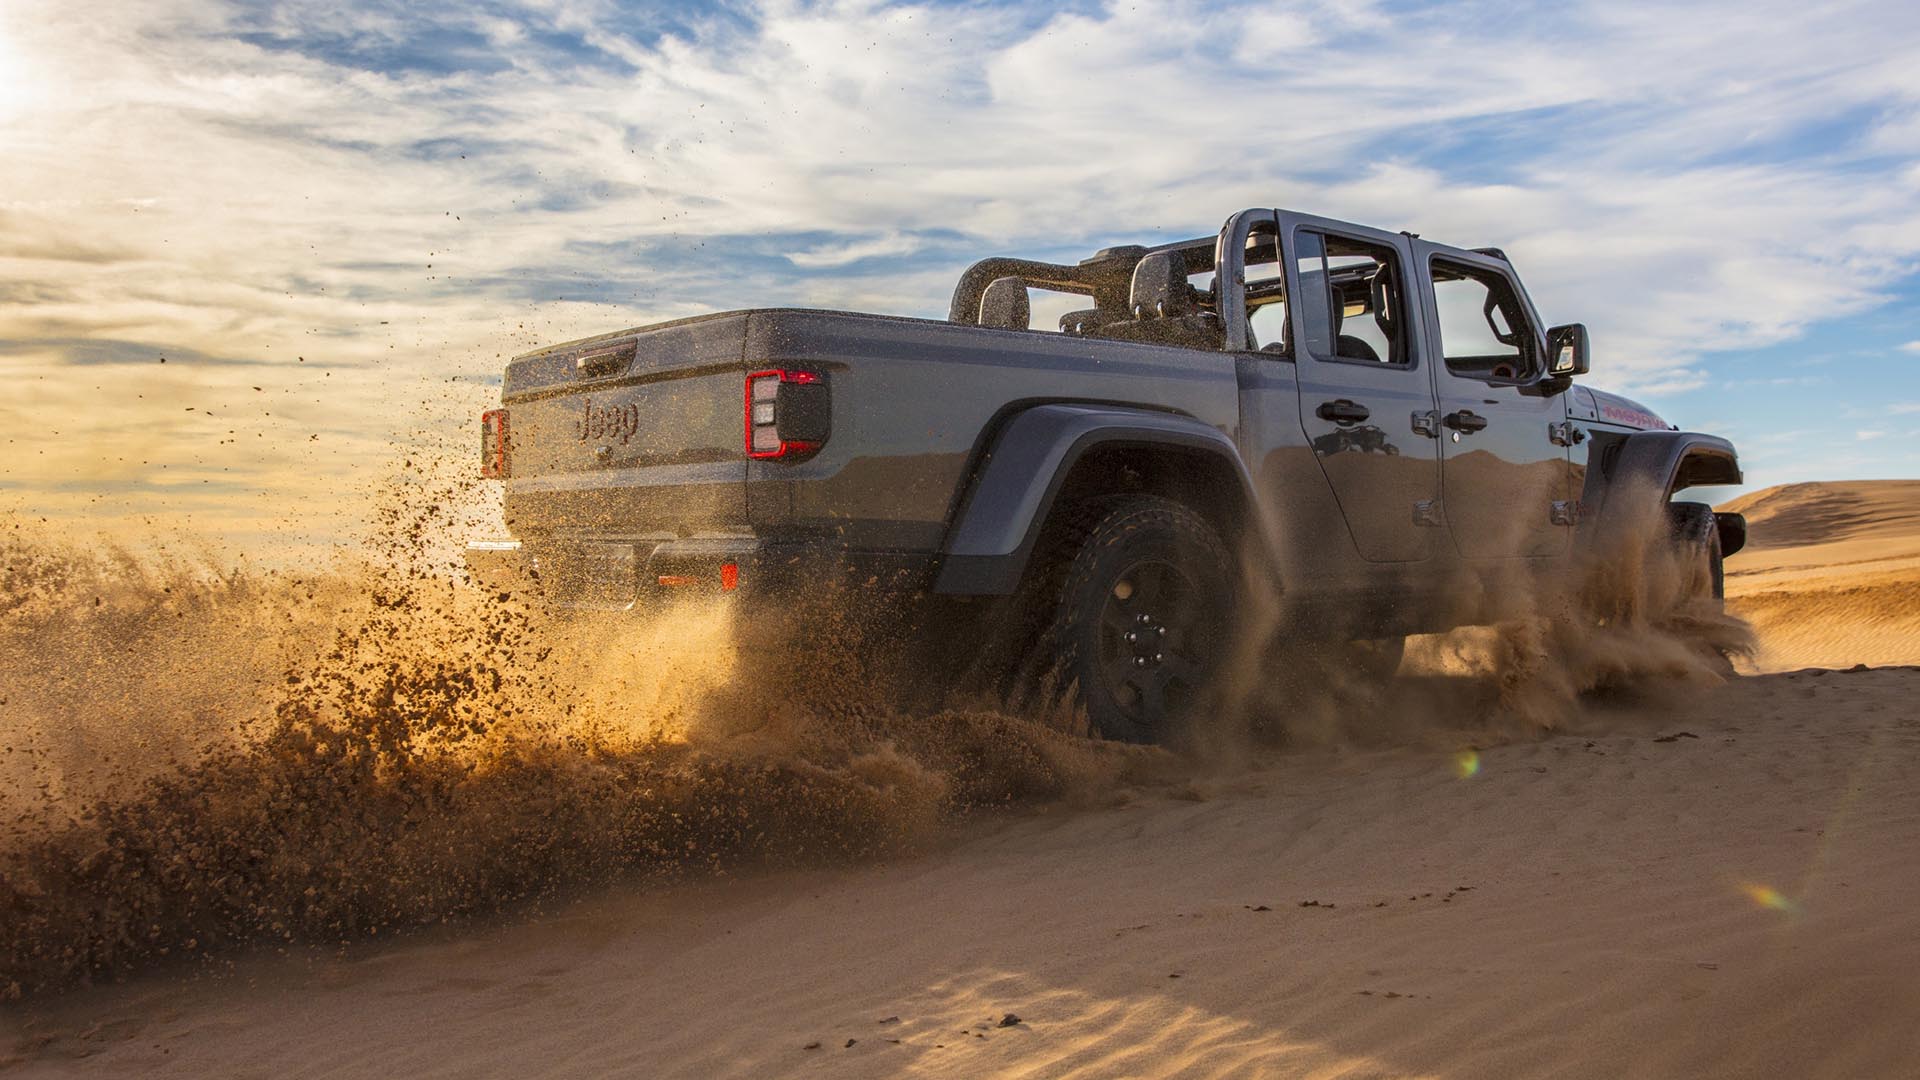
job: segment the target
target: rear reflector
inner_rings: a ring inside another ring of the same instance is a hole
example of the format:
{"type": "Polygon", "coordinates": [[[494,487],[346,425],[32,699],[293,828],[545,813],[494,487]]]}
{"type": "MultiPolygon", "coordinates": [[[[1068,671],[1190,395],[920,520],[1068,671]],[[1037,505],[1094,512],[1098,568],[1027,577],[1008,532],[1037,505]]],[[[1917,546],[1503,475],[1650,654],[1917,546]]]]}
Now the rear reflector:
{"type": "Polygon", "coordinates": [[[807,453],[820,448],[820,439],[784,438],[782,434],[782,385],[825,388],[819,376],[811,372],[773,369],[748,374],[745,381],[745,410],[744,427],[746,456],[755,459],[772,459],[807,453]]]}
{"type": "MultiPolygon", "coordinates": [[[[656,580],[658,585],[664,587],[682,587],[698,585],[703,579],[702,575],[694,574],[658,574],[656,580]]],[[[739,584],[739,569],[738,564],[730,562],[722,565],[719,572],[719,584],[723,591],[735,591],[739,584]]],[[[703,580],[712,581],[711,577],[703,580]]]]}
{"type": "Polygon", "coordinates": [[[509,419],[507,410],[501,409],[484,412],[481,417],[482,437],[482,453],[481,474],[483,478],[501,479],[509,476],[509,419]]]}

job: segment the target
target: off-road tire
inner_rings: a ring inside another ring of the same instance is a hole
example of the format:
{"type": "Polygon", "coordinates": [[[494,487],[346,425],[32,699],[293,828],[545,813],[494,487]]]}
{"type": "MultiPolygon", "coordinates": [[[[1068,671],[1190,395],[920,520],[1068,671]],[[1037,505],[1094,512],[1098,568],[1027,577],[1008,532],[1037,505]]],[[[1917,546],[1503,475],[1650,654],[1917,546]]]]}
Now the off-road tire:
{"type": "MultiPolygon", "coordinates": [[[[1711,507],[1703,503],[1680,502],[1669,504],[1669,519],[1687,577],[1681,603],[1706,611],[1712,617],[1724,612],[1725,579],[1723,551],[1718,526],[1711,507]]],[[[1736,675],[1732,655],[1709,638],[1703,637],[1692,644],[1712,671],[1724,677],[1736,675]]]]}
{"type": "Polygon", "coordinates": [[[1062,547],[1070,553],[1052,621],[1041,642],[1054,661],[1060,690],[1078,700],[1095,735],[1112,740],[1141,743],[1175,742],[1214,689],[1214,676],[1225,652],[1236,589],[1235,563],[1217,531],[1201,516],[1179,502],[1152,495],[1122,495],[1093,501],[1077,509],[1062,547]]]}
{"type": "Polygon", "coordinates": [[[1717,608],[1723,605],[1725,585],[1724,561],[1718,527],[1711,506],[1703,503],[1675,502],[1668,505],[1669,520],[1674,541],[1681,547],[1683,560],[1694,571],[1689,575],[1688,588],[1690,597],[1711,602],[1717,608]]]}

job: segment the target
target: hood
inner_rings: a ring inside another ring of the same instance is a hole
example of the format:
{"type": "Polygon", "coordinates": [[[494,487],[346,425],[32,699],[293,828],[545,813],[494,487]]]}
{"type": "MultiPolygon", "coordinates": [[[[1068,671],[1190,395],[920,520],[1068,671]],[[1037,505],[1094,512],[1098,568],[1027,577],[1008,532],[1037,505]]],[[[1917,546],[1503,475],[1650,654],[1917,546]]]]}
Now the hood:
{"type": "Polygon", "coordinates": [[[1575,387],[1569,402],[1570,415],[1575,419],[1635,430],[1670,430],[1672,426],[1646,406],[1623,396],[1584,387],[1575,387]]]}

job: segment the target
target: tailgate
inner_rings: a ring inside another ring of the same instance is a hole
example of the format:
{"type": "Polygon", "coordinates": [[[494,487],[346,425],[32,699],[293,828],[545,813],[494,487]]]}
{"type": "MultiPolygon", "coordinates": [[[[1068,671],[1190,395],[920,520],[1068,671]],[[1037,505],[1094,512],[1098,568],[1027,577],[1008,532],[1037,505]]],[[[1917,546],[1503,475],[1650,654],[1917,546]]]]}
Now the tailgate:
{"type": "Polygon", "coordinates": [[[502,400],[509,417],[511,454],[506,486],[506,523],[515,533],[585,533],[637,537],[738,530],[747,524],[743,435],[743,351],[747,314],[730,313],[627,331],[555,347],[515,359],[508,367],[502,400]]]}

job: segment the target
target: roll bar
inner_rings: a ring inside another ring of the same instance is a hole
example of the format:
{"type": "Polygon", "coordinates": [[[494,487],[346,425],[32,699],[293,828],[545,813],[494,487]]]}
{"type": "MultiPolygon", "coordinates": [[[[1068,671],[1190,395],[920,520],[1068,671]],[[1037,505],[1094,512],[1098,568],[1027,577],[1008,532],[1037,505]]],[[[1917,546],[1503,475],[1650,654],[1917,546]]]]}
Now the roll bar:
{"type": "Polygon", "coordinates": [[[1277,229],[1277,210],[1247,209],[1232,215],[1215,238],[1198,238],[1150,247],[1132,245],[1105,249],[1073,266],[1008,257],[993,257],[977,261],[962,274],[951,299],[948,322],[977,326],[982,295],[994,279],[1018,276],[1034,286],[1091,296],[1096,307],[1116,320],[1123,319],[1128,309],[1131,274],[1142,257],[1155,252],[1177,252],[1182,256],[1189,274],[1216,270],[1217,301],[1226,330],[1228,350],[1245,350],[1248,338],[1245,316],[1245,251],[1247,240],[1262,225],[1277,229]]]}

